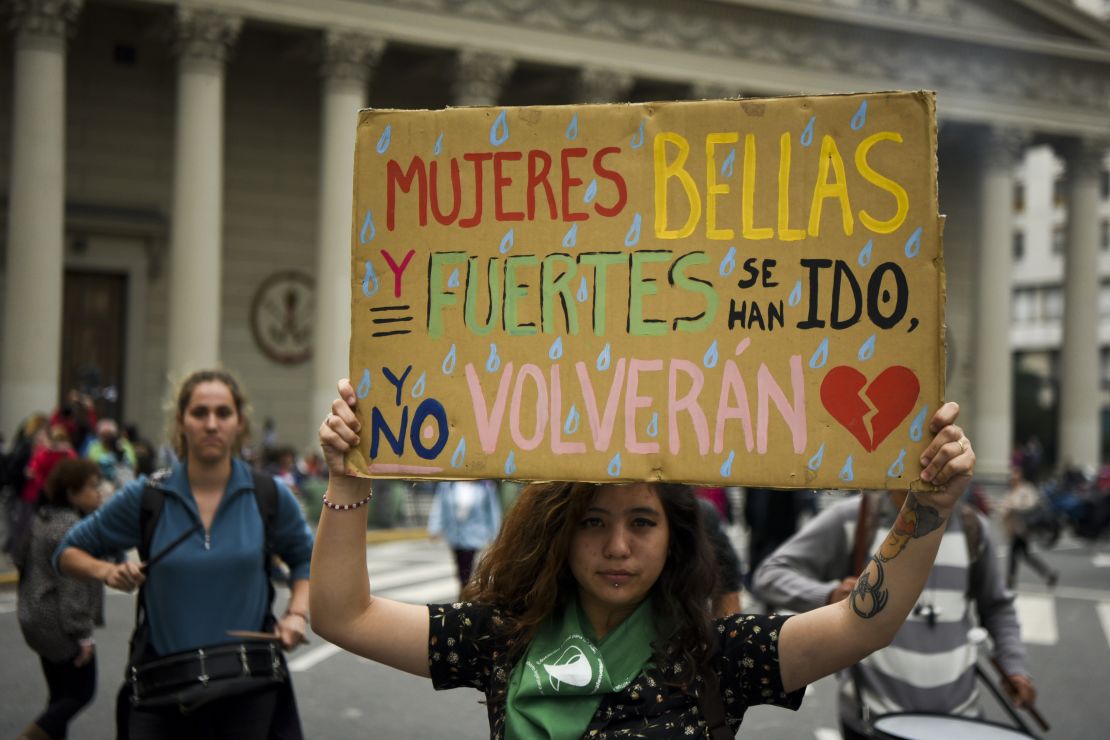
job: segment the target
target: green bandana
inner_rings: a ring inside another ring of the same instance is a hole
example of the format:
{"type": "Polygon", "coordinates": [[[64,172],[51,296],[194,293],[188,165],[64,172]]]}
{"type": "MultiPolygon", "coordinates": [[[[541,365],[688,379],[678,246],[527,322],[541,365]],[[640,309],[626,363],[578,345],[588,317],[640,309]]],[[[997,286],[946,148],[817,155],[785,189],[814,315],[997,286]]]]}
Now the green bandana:
{"type": "Polygon", "coordinates": [[[505,734],[506,740],[576,740],[583,735],[604,694],[622,690],[640,673],[651,658],[651,643],[656,637],[649,600],[645,600],[625,621],[601,640],[593,639],[591,627],[575,599],[569,602],[560,614],[550,616],[541,626],[525,655],[513,668],[507,691],[505,734]]]}

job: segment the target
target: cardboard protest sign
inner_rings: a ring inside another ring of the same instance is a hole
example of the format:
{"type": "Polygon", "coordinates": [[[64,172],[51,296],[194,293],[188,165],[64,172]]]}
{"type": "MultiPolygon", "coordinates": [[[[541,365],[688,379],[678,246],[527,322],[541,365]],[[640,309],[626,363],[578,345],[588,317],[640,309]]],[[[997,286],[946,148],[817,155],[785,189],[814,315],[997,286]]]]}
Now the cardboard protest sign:
{"type": "Polygon", "coordinates": [[[655,480],[796,487],[906,487],[919,477],[919,455],[930,439],[926,426],[943,395],[944,276],[937,202],[935,101],[929,92],[641,104],[361,112],[357,135],[352,262],[351,378],[359,398],[362,447],[347,460],[357,474],[381,477],[610,481],[655,480]]]}

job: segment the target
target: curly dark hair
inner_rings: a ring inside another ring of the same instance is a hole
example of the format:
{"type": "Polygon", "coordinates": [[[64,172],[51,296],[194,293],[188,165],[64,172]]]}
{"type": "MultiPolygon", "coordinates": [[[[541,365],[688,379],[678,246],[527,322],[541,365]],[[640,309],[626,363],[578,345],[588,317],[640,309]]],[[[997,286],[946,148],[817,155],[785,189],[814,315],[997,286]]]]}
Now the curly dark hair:
{"type": "Polygon", "coordinates": [[[100,479],[100,467],[96,462],[83,458],[61,459],[51,471],[45,483],[43,494],[46,501],[53,506],[64,508],[74,508],[69,499],[69,494],[80,491],[91,479],[100,479]]]}
{"type": "MultiPolygon", "coordinates": [[[[568,563],[570,543],[600,484],[553,482],[526,486],[507,515],[500,532],[463,591],[462,599],[491,605],[502,610],[511,647],[508,659],[513,663],[521,657],[545,618],[563,607],[579,590],[568,563]]],[[[667,674],[667,683],[686,688],[692,683],[699,670],[708,665],[714,640],[710,599],[716,586],[718,569],[701,520],[702,512],[692,488],[687,485],[656,483],[651,486],[659,498],[669,526],[670,538],[666,563],[650,594],[659,639],[653,644],[654,662],[673,662],[679,672],[667,674]]]]}

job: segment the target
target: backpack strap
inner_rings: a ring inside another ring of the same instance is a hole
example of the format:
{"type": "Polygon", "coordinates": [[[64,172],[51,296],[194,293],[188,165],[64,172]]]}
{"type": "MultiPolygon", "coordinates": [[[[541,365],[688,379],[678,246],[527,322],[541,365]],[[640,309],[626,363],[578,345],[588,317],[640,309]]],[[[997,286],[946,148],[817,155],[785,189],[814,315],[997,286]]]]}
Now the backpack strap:
{"type": "Polygon", "coordinates": [[[252,470],[253,487],[256,503],[262,519],[264,528],[264,551],[268,562],[274,553],[273,543],[278,513],[278,493],[276,483],[272,477],[252,470]]]}

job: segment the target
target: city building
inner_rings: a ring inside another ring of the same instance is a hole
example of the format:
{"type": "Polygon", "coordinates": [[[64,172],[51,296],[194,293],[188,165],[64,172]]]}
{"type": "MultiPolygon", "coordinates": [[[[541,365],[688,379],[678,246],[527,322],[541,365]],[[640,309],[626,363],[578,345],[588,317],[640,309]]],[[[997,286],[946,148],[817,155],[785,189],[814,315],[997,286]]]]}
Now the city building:
{"type": "Polygon", "coordinates": [[[1107,259],[1099,241],[1106,219],[1105,157],[1110,148],[1110,27],[1098,2],[1085,9],[1060,0],[315,0],[5,0],[9,33],[0,38],[0,430],[8,435],[28,412],[50,408],[70,386],[95,392],[104,411],[158,435],[167,385],[192,368],[221,363],[243,376],[262,415],[273,418],[283,438],[308,444],[346,366],[354,115],[360,107],[424,107],[662,100],[925,88],[938,93],[940,206],[949,217],[944,235],[948,284],[948,396],[964,402],[963,422],[975,439],[983,476],[1004,476],[1015,432],[1013,357],[1049,378],[1039,396],[1059,412],[1056,438],[1074,463],[1099,462],[1100,355],[1110,343],[1098,309],[1107,259]],[[1046,212],[1060,234],[1032,222],[1046,177],[1031,170],[1041,159],[1061,183],[1046,212]],[[1028,332],[1010,317],[1023,300],[1057,313],[1028,332]],[[1041,246],[1050,247],[1041,271],[1028,266],[1041,246]],[[1018,298],[1041,285],[1046,297],[1018,298]]]}

